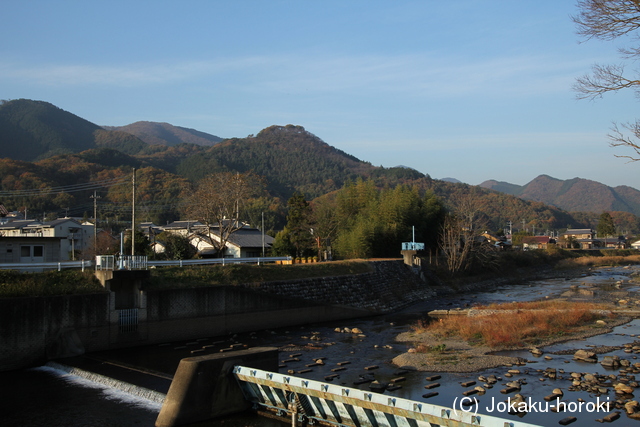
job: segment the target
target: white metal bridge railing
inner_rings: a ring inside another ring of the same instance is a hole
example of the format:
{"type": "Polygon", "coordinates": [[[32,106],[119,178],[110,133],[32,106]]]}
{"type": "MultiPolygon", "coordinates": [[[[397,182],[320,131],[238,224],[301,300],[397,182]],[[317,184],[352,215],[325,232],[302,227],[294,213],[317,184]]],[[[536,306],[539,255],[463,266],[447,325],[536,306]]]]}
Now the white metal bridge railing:
{"type": "Polygon", "coordinates": [[[405,399],[368,391],[344,387],[298,377],[241,366],[235,366],[233,372],[240,385],[246,399],[262,409],[275,412],[279,416],[314,425],[355,426],[407,426],[418,427],[445,426],[468,427],[540,427],[530,424],[482,414],[476,414],[433,404],[405,399]]]}

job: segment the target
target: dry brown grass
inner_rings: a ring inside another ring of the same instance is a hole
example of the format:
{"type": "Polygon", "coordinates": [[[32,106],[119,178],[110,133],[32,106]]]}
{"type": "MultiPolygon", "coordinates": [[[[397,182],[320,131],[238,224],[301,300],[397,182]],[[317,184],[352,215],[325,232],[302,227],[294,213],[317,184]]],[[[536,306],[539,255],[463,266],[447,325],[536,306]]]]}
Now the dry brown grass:
{"type": "Polygon", "coordinates": [[[494,303],[486,305],[476,305],[472,308],[480,310],[566,310],[578,308],[590,310],[603,310],[611,308],[610,306],[605,303],[583,302],[578,302],[555,299],[544,299],[546,300],[532,301],[527,301],[503,303],[494,303]]]}
{"type": "Polygon", "coordinates": [[[574,258],[570,258],[561,260],[557,263],[556,267],[561,269],[566,268],[586,267],[597,266],[614,266],[623,265],[640,264],[640,255],[629,255],[627,256],[586,256],[574,258]]]}
{"type": "Polygon", "coordinates": [[[490,305],[485,308],[495,310],[510,310],[482,316],[468,316],[460,315],[450,316],[427,324],[418,324],[414,329],[418,332],[428,332],[433,334],[436,339],[457,338],[475,344],[482,344],[493,348],[520,347],[528,345],[538,345],[546,340],[559,338],[570,334],[602,317],[596,310],[604,307],[597,304],[560,301],[543,301],[490,305]]]}

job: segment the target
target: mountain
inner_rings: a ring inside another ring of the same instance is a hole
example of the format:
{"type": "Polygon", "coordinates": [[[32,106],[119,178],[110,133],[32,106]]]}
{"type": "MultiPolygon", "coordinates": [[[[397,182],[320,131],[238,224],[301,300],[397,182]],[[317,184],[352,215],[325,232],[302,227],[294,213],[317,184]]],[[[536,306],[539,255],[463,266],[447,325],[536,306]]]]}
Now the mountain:
{"type": "Polygon", "coordinates": [[[36,101],[24,99],[4,101],[0,104],[0,156],[16,160],[35,161],[52,157],[58,155],[76,153],[96,148],[109,148],[116,149],[126,154],[132,155],[144,151],[148,145],[130,133],[113,130],[107,130],[93,123],[44,101],[36,101]]]}
{"type": "Polygon", "coordinates": [[[163,123],[144,121],[139,121],[125,126],[103,126],[106,130],[120,131],[128,133],[151,145],[162,145],[173,146],[184,143],[194,144],[204,146],[212,146],[224,140],[219,137],[192,129],[176,126],[162,122],[163,123]]]}
{"type": "MultiPolygon", "coordinates": [[[[391,168],[374,166],[330,145],[298,125],[273,125],[245,138],[231,138],[215,143],[214,136],[161,123],[140,122],[125,132],[125,127],[101,127],[43,101],[17,100],[0,103],[0,144],[4,158],[0,158],[0,192],[4,192],[1,202],[11,210],[26,207],[30,212],[48,215],[70,207],[80,215],[93,209],[90,197],[98,185],[103,214],[111,218],[126,218],[129,211],[131,171],[135,167],[138,204],[148,220],[161,223],[179,218],[182,201],[192,185],[208,174],[220,171],[252,172],[263,177],[267,192],[253,205],[254,213],[271,212],[275,229],[282,224],[286,215],[286,201],[298,190],[309,200],[334,193],[349,183],[370,180],[377,188],[392,189],[400,185],[409,185],[421,194],[432,193],[448,205],[471,199],[487,221],[488,229],[504,228],[508,222],[527,221],[537,228],[552,229],[587,226],[591,217],[577,217],[549,204],[557,198],[546,197],[544,189],[552,189],[566,198],[573,193],[568,183],[548,177],[527,188],[497,182],[485,183],[488,188],[500,188],[503,193],[465,184],[434,179],[413,169],[402,166],[391,168]],[[130,132],[138,132],[134,129],[155,129],[155,143],[150,144],[130,132]],[[27,198],[20,189],[50,189],[27,198]],[[206,139],[211,145],[198,145],[198,138],[206,139]],[[74,186],[84,183],[105,183],[79,187],[74,186]]],[[[573,199],[603,199],[613,205],[640,211],[638,192],[630,187],[616,187],[615,191],[577,195],[573,199]]]]}
{"type": "Polygon", "coordinates": [[[0,140],[1,156],[17,160],[30,161],[49,157],[59,154],[78,152],[95,147],[94,132],[101,129],[99,126],[46,102],[19,99],[10,101],[3,101],[0,105],[0,140]]]}
{"type": "Polygon", "coordinates": [[[439,180],[452,183],[456,183],[461,184],[462,182],[455,178],[449,177],[444,177],[446,178],[442,178],[439,180]]]}
{"type": "Polygon", "coordinates": [[[177,173],[195,181],[212,172],[227,170],[246,172],[250,171],[267,178],[267,185],[272,194],[287,199],[296,191],[302,192],[311,198],[336,190],[342,187],[346,181],[361,178],[369,178],[391,185],[400,182],[425,177],[421,172],[406,168],[386,168],[373,166],[328,144],[302,127],[290,124],[285,126],[274,125],[246,138],[231,138],[209,148],[203,153],[188,157],[176,169],[177,173]]]}
{"type": "Polygon", "coordinates": [[[640,216],[640,191],[627,186],[620,186],[613,188],[592,180],[577,178],[566,180],[561,180],[545,175],[541,175],[523,186],[492,180],[481,183],[480,187],[486,188],[520,197],[526,200],[536,201],[555,206],[570,212],[586,212],[601,213],[605,211],[618,211],[629,212],[640,216]]]}

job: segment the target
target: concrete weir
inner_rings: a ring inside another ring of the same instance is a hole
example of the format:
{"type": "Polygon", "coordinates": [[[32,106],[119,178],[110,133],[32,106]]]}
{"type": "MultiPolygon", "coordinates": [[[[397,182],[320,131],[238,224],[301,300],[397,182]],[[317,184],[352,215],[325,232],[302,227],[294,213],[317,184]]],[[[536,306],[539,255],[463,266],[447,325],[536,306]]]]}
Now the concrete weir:
{"type": "Polygon", "coordinates": [[[156,422],[156,427],[169,427],[185,425],[248,410],[252,404],[244,398],[242,391],[233,373],[234,366],[241,365],[273,371],[278,371],[278,348],[265,347],[257,347],[239,351],[182,359],[174,377],[156,422]]]}

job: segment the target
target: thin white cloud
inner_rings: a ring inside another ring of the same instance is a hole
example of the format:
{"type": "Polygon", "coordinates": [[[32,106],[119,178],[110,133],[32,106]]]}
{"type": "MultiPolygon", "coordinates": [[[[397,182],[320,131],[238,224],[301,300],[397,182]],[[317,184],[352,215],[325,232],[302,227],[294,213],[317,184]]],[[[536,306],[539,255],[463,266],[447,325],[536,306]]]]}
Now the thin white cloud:
{"type": "Polygon", "coordinates": [[[124,87],[183,83],[204,84],[221,84],[239,92],[266,93],[322,94],[363,93],[366,97],[381,94],[422,97],[459,96],[490,94],[498,96],[519,96],[568,90],[579,71],[589,68],[583,63],[569,63],[551,58],[526,56],[492,58],[484,60],[472,60],[462,57],[442,57],[431,54],[409,54],[390,56],[367,55],[344,57],[281,55],[179,62],[160,64],[97,65],[91,64],[47,64],[32,66],[0,62],[0,80],[25,82],[49,86],[80,86],[95,85],[124,87]]]}

